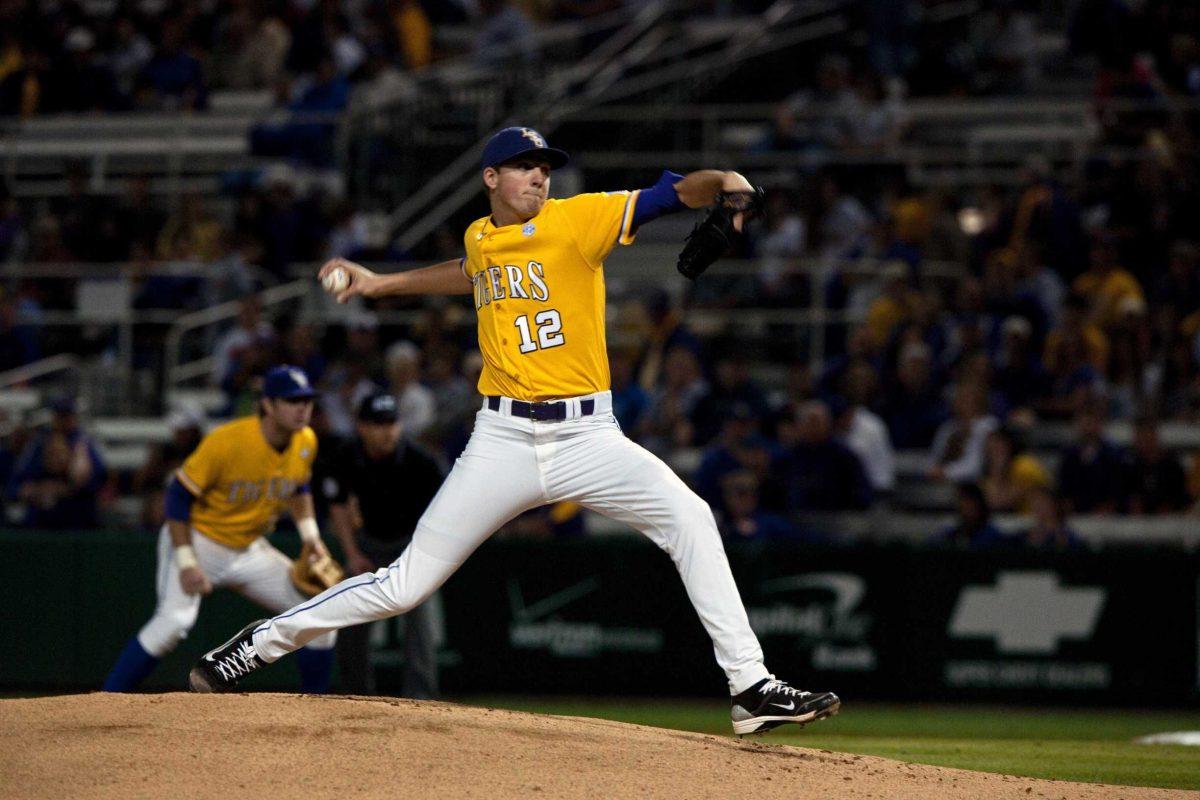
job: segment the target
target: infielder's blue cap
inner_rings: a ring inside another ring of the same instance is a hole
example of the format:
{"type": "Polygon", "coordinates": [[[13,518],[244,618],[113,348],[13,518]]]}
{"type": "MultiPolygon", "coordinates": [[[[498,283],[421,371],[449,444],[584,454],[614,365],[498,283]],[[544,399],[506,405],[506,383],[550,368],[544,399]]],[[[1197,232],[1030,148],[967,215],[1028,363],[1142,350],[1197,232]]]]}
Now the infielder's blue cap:
{"type": "Polygon", "coordinates": [[[263,395],[268,398],[281,399],[291,399],[312,398],[317,394],[304,371],[298,367],[284,364],[273,367],[265,374],[263,386],[263,395]]]}
{"type": "Polygon", "coordinates": [[[549,147],[544,137],[535,130],[527,127],[509,127],[499,131],[491,137],[484,148],[481,160],[482,168],[494,167],[520,156],[539,156],[545,159],[553,170],[560,168],[568,164],[569,156],[565,151],[549,147]]]}

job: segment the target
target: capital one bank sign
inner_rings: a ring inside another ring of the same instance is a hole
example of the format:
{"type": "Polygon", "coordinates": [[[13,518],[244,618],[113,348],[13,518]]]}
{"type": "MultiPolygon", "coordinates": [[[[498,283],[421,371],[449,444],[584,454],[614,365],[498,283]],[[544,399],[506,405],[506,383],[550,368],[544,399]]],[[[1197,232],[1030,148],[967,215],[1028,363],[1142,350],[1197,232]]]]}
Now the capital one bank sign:
{"type": "Polygon", "coordinates": [[[758,588],[759,602],[746,607],[752,629],[760,638],[781,637],[789,641],[791,646],[807,653],[813,669],[868,673],[877,669],[878,656],[868,637],[874,618],[861,607],[867,592],[867,583],[861,576],[847,572],[817,572],[781,577],[763,582],[758,588]]]}
{"type": "Polygon", "coordinates": [[[948,634],[953,640],[991,639],[999,659],[948,660],[945,667],[945,681],[952,687],[1025,687],[1055,689],[1103,689],[1111,683],[1111,669],[1107,663],[1055,660],[1064,641],[1088,641],[1092,637],[1104,605],[1106,594],[1105,588],[1064,586],[1056,573],[1049,571],[1003,571],[998,574],[994,585],[968,585],[962,589],[948,626],[948,634]]]}

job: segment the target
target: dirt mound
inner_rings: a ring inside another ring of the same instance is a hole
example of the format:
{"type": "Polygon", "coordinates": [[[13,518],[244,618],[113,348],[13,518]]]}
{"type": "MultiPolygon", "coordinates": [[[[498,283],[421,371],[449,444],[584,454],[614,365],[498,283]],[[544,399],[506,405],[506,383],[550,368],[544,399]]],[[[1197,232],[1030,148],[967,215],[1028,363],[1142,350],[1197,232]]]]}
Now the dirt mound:
{"type": "Polygon", "coordinates": [[[96,694],[0,701],[0,785],[5,798],[165,798],[296,797],[308,800],[359,798],[731,798],[935,798],[1195,798],[1191,793],[1034,780],[909,764],[889,760],[769,744],[769,739],[742,740],[587,719],[559,717],[387,698],[323,697],[274,694],[196,695],[118,695],[96,694]]]}

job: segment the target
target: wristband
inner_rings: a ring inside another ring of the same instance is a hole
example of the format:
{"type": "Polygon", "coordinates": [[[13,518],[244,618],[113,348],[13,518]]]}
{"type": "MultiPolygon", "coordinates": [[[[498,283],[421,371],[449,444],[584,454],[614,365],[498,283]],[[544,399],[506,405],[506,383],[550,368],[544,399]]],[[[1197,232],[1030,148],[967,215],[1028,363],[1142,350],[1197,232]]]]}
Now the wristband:
{"type": "Polygon", "coordinates": [[[192,545],[183,545],[175,548],[174,554],[175,562],[179,570],[189,569],[198,566],[198,562],[192,545]]]}
{"type": "Polygon", "coordinates": [[[320,539],[319,529],[315,519],[311,517],[307,517],[296,521],[296,527],[303,544],[316,544],[320,539]]]}

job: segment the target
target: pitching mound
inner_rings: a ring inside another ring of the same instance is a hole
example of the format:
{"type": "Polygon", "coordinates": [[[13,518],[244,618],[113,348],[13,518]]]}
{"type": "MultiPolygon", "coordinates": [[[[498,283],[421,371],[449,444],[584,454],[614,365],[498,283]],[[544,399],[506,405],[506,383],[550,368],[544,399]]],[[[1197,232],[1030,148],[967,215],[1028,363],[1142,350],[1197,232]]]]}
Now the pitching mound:
{"type": "Polygon", "coordinates": [[[970,772],[770,744],[768,739],[741,740],[587,719],[557,717],[388,698],[320,697],[275,694],[197,695],[116,695],[97,694],[0,701],[0,785],[6,798],[220,798],[298,797],[307,800],[359,798],[732,798],[876,798],[926,800],[933,798],[1182,798],[1192,793],[1056,782],[970,772]]]}

